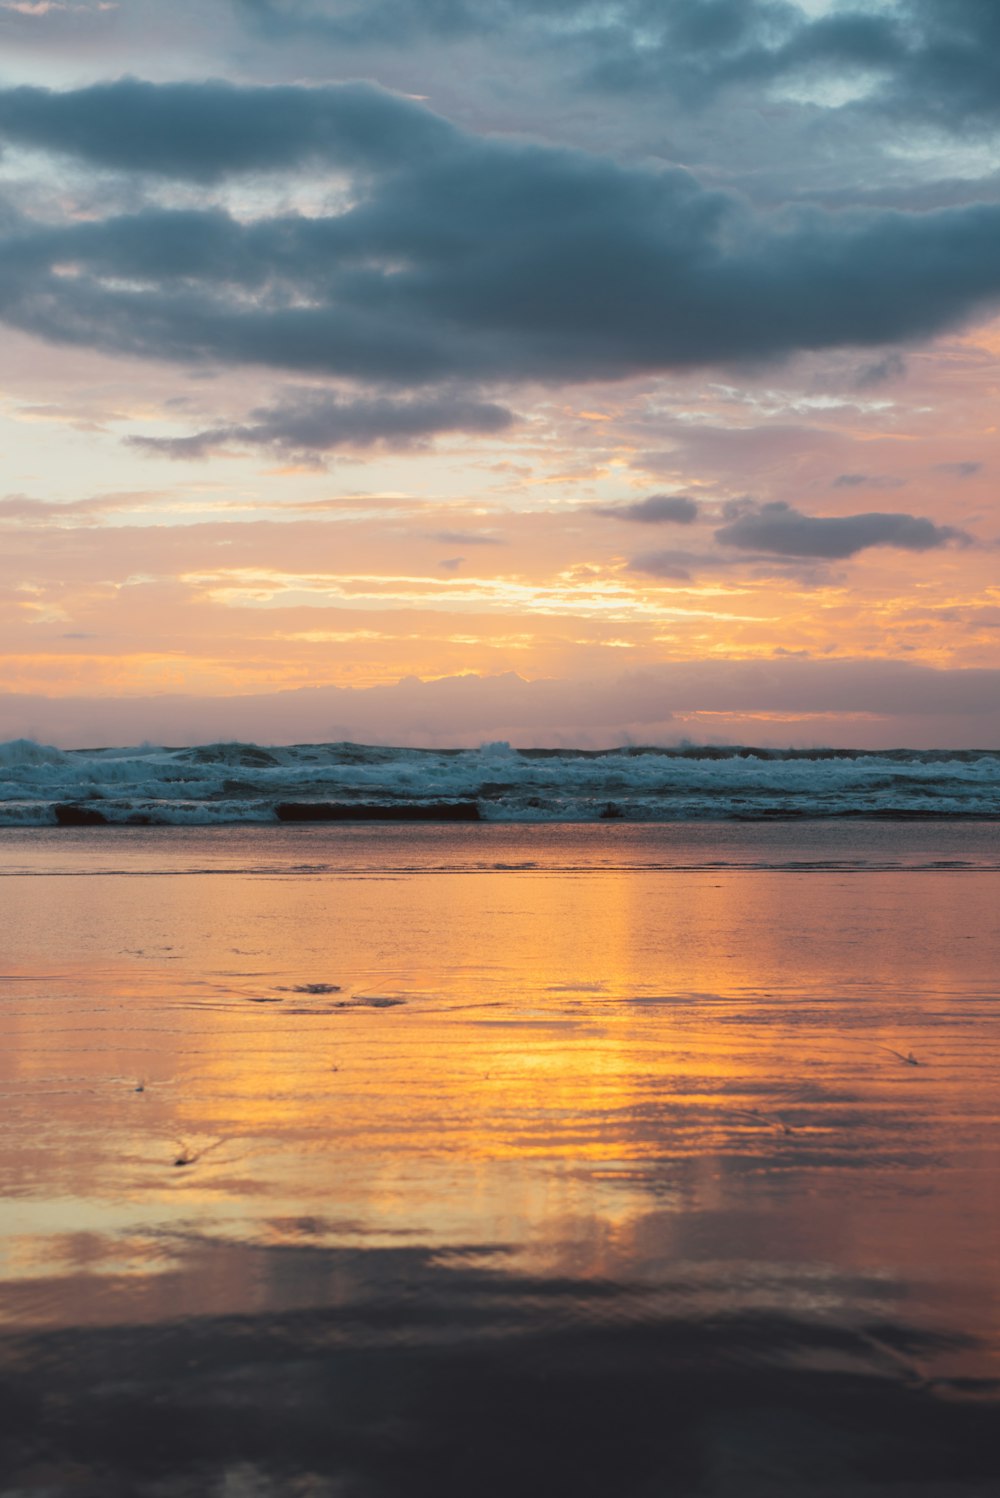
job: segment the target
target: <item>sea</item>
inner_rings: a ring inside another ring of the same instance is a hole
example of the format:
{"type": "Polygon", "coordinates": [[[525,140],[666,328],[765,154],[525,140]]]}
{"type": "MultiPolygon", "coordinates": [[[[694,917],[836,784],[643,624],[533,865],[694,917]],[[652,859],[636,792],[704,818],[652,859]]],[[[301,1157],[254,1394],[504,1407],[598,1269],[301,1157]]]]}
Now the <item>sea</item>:
{"type": "Polygon", "coordinates": [[[751,749],[414,751],[349,745],[57,750],[22,741],[0,748],[0,1487],[3,1498],[820,1498],[996,1498],[1000,1467],[1000,754],[787,752],[751,749]]]}
{"type": "Polygon", "coordinates": [[[0,745],[0,825],[40,826],[57,824],[206,825],[287,820],[430,819],[542,822],[735,820],[777,818],[971,818],[1000,816],[1000,751],[858,751],[839,749],[782,750],[747,747],[626,748],[599,750],[513,748],[507,743],[491,743],[474,750],[428,750],[341,743],[277,747],[243,743],[218,743],[190,747],[63,750],[20,739],[0,745]]]}

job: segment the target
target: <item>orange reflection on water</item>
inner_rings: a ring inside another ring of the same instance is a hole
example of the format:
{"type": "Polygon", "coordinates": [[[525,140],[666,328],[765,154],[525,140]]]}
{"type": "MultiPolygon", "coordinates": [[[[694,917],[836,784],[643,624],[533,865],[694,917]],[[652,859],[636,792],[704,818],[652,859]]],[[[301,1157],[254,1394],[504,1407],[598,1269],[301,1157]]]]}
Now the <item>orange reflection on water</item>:
{"type": "MultiPolygon", "coordinates": [[[[449,1254],[490,1249],[539,1272],[656,1280],[669,1271],[703,1285],[705,1262],[727,1265],[710,1293],[739,1305],[782,1299],[793,1283],[819,1303],[848,1272],[919,1290],[928,1322],[975,1332],[976,1348],[947,1354],[966,1368],[991,1365],[999,1345],[996,1268],[987,1246],[997,1238],[996,1029],[991,1006],[996,920],[990,876],[659,871],[591,868],[393,876],[7,879],[4,897],[20,944],[4,981],[2,1073],[8,1128],[1,1165],[8,1202],[3,1280],[14,1322],[147,1318],[266,1306],[278,1292],[260,1254],[282,1246],[419,1244],[449,1254]]],[[[299,1281],[281,1286],[282,1302],[335,1292],[299,1281]]]]}

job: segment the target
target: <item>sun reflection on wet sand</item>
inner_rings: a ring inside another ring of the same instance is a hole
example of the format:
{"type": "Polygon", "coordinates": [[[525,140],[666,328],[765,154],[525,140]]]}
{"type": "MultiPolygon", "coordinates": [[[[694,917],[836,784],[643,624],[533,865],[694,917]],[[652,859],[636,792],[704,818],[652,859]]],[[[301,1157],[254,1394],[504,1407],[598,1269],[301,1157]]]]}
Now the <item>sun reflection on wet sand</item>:
{"type": "Polygon", "coordinates": [[[409,874],[390,877],[189,875],[174,878],[18,877],[2,881],[13,940],[0,982],[5,1139],[0,1163],[6,1199],[0,1277],[6,1367],[40,1371],[45,1336],[130,1334],[132,1378],[150,1381],[156,1341],[140,1371],[141,1329],[274,1324],[306,1355],[355,1357],[359,1348],[462,1346],[528,1338],[539,1328],[612,1339],[590,1370],[600,1380],[650,1336],[682,1380],[696,1367],[790,1370],[817,1380],[851,1378],[976,1410],[995,1402],[1000,1374],[998,1134],[995,876],[926,872],[780,874],[738,870],[576,869],[409,874]]]}

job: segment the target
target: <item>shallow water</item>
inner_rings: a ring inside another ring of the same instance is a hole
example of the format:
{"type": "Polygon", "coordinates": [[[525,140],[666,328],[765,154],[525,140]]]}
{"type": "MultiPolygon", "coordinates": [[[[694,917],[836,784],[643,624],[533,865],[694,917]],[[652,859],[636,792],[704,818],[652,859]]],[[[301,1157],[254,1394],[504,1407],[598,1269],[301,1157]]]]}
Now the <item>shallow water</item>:
{"type": "Polygon", "coordinates": [[[0,835],[0,1090],[3,1102],[0,1354],[4,1494],[505,1495],[923,1495],[994,1495],[1000,1483],[1000,1043],[997,825],[715,826],[118,829],[0,835]]]}

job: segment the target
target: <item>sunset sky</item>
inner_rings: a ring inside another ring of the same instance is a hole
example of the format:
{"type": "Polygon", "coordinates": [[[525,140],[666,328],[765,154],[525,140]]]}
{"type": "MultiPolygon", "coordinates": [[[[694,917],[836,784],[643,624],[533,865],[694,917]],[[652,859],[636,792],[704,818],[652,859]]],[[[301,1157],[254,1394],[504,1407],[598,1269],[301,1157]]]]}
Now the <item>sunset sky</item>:
{"type": "Polygon", "coordinates": [[[1000,740],[1000,6],[993,0],[605,0],[0,0],[0,738],[28,735],[64,745],[243,737],[264,742],[350,738],[412,744],[698,742],[991,748],[1000,740]]]}

